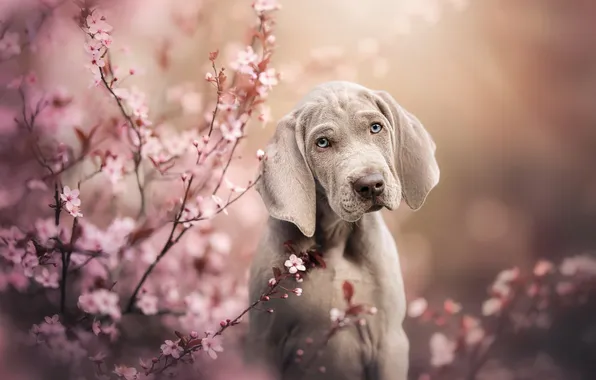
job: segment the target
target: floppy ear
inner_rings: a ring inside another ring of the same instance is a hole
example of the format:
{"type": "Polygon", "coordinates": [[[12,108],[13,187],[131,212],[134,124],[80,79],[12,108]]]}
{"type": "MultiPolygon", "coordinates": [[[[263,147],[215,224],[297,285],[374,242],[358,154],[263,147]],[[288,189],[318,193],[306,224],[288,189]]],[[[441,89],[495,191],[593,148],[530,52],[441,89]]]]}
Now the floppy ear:
{"type": "Polygon", "coordinates": [[[379,105],[383,112],[393,124],[395,133],[395,163],[402,185],[402,194],[407,204],[413,211],[421,207],[429,193],[439,182],[440,172],[435,156],[436,146],[430,135],[418,119],[399,105],[390,94],[384,91],[374,91],[381,101],[379,105]]]}
{"type": "Polygon", "coordinates": [[[314,235],[316,219],[316,198],[314,178],[306,162],[304,150],[304,128],[300,119],[301,111],[295,111],[280,120],[277,125],[273,138],[265,150],[265,157],[262,162],[262,176],[256,187],[264,202],[270,214],[274,218],[290,222],[296,225],[305,236],[310,237],[314,235]]]}

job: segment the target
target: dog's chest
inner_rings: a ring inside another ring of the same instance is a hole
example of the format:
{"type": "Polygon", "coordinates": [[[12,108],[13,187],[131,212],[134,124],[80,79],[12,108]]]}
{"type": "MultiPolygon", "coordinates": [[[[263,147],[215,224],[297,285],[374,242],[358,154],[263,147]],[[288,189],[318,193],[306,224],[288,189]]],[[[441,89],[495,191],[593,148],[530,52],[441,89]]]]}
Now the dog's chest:
{"type": "Polygon", "coordinates": [[[350,259],[341,248],[330,248],[323,252],[326,268],[316,268],[308,271],[303,282],[294,284],[297,287],[301,287],[303,291],[301,297],[292,297],[287,305],[299,321],[299,326],[309,322],[320,325],[322,321],[331,322],[330,309],[346,310],[349,306],[345,296],[344,283],[349,282],[353,288],[352,304],[361,304],[377,308],[382,316],[367,318],[372,328],[381,334],[386,325],[398,321],[403,312],[399,310],[405,303],[403,296],[403,284],[396,254],[381,252],[372,260],[362,258],[358,261],[350,259]]]}

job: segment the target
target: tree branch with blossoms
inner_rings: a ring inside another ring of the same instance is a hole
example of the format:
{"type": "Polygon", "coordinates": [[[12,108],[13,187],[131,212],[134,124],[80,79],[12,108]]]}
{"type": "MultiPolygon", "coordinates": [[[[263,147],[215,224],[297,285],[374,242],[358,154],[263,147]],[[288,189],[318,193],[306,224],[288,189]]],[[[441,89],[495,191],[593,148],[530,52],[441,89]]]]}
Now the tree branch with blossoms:
{"type": "Polygon", "coordinates": [[[587,302],[596,288],[596,260],[584,255],[564,259],[557,268],[551,261],[539,260],[531,271],[524,273],[516,267],[501,272],[489,289],[489,298],[483,302],[480,318],[467,314],[463,314],[461,305],[450,299],[444,302],[442,309],[432,309],[424,298],[419,298],[410,302],[407,315],[423,324],[431,323],[442,330],[433,334],[430,340],[430,364],[432,369],[422,374],[419,379],[440,379],[451,369],[455,369],[468,380],[477,379],[495,348],[505,337],[523,333],[531,329],[547,329],[552,322],[553,312],[559,307],[573,307],[587,302]]]}
{"type": "MultiPolygon", "coordinates": [[[[87,66],[94,76],[93,84],[99,87],[112,99],[119,114],[116,123],[97,123],[88,133],[76,126],[74,135],[80,143],[80,153],[76,154],[74,149],[44,136],[43,143],[52,147],[41,146],[36,134],[37,115],[44,111],[45,104],[54,113],[54,99],[43,96],[31,114],[26,105],[34,98],[28,89],[38,91],[34,76],[21,77],[14,87],[20,90],[23,110],[22,125],[32,136],[32,153],[45,172],[40,179],[34,179],[37,191],[47,191],[50,183],[53,189],[53,218],[37,222],[34,230],[16,238],[7,235],[0,243],[18,248],[12,253],[15,274],[20,268],[16,264],[27,261],[27,277],[34,276],[43,288],[58,289],[60,317],[49,317],[31,331],[36,344],[50,348],[55,344],[70,345],[84,350],[76,337],[81,330],[90,330],[95,336],[108,335],[111,341],[118,338],[118,324],[124,315],[133,314],[187,316],[189,312],[156,307],[159,298],[147,291],[147,286],[156,287],[150,279],[158,266],[191,229],[205,229],[204,224],[236,202],[254,186],[260,177],[248,182],[244,188],[232,184],[227,177],[241,140],[245,138],[247,125],[256,107],[264,103],[271,88],[277,83],[278,75],[269,65],[274,46],[272,12],[279,7],[259,1],[254,6],[259,25],[254,27],[252,41],[232,64],[235,74],[230,85],[223,70],[216,67],[217,52],[210,54],[213,71],[205,76],[205,81],[215,87],[217,101],[207,124],[200,123],[190,134],[185,151],[171,152],[162,140],[159,129],[151,123],[144,97],[138,90],[121,88],[122,77],[113,63],[111,27],[100,10],[87,8],[88,2],[80,3],[79,24],[87,38],[86,48],[90,61],[87,66]],[[90,222],[91,213],[85,208],[85,219],[81,208],[87,207],[84,183],[102,173],[114,184],[128,175],[133,175],[141,198],[140,210],[136,220],[125,217],[115,218],[106,230],[102,231],[90,222]],[[144,176],[141,169],[146,161],[164,179],[182,179],[182,196],[165,215],[141,219],[147,212],[145,194],[149,176],[144,176]],[[124,307],[120,306],[120,293],[126,292],[127,280],[122,271],[134,273],[135,269],[123,265],[131,251],[143,251],[145,242],[166,226],[169,232],[159,251],[140,275],[124,307]],[[62,183],[75,166],[82,163],[95,165],[95,169],[78,180],[73,188],[62,183]],[[129,147],[132,157],[132,168],[126,169],[122,155],[116,152],[122,146],[129,147]],[[70,309],[68,297],[79,291],[77,310],[70,309]],[[189,169],[185,165],[185,160],[191,150],[195,156],[189,169]],[[121,133],[114,142],[110,129],[115,126],[121,133]],[[226,197],[220,195],[225,185],[230,194],[226,197]],[[255,53],[257,41],[261,43],[261,54],[255,53]],[[101,145],[110,141],[109,151],[101,145]],[[64,218],[70,218],[71,223],[64,223],[64,218]]],[[[241,318],[252,306],[228,322],[229,327],[239,322],[241,318]]],[[[218,337],[228,327],[222,325],[211,338],[218,337]]],[[[97,364],[103,355],[90,356],[91,361],[97,364]]],[[[115,375],[128,378],[128,374],[117,369],[115,375]]],[[[263,159],[263,153],[259,150],[256,158],[263,159]]]]}

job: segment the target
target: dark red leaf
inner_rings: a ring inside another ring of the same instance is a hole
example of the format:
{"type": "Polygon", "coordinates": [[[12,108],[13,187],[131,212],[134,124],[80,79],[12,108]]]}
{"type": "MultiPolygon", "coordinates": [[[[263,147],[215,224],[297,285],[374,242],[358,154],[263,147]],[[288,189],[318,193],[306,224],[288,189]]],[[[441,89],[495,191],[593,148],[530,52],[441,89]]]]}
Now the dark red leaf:
{"type": "Polygon", "coordinates": [[[89,146],[89,140],[88,138],[82,130],[76,127],[75,128],[75,133],[77,137],[81,144],[83,152],[86,152],[89,146]]]}
{"type": "Polygon", "coordinates": [[[186,348],[188,350],[190,350],[196,347],[201,345],[202,339],[198,338],[196,339],[192,339],[187,343],[186,348]]]}
{"type": "Polygon", "coordinates": [[[312,250],[308,252],[310,258],[316,262],[321,268],[325,269],[326,267],[326,263],[323,258],[321,254],[317,251],[316,250],[312,250]]]}
{"type": "Polygon", "coordinates": [[[364,305],[354,305],[350,307],[345,311],[346,316],[347,315],[353,315],[355,316],[361,314],[365,309],[364,305]]]}
{"type": "Polygon", "coordinates": [[[291,253],[294,254],[296,253],[294,245],[295,244],[291,241],[287,241],[283,243],[284,248],[291,253]]]}
{"type": "Polygon", "coordinates": [[[147,227],[149,228],[142,228],[132,232],[129,236],[129,244],[132,245],[136,244],[137,242],[145,239],[151,236],[155,229],[151,227],[147,227]]]}
{"type": "Polygon", "coordinates": [[[352,284],[348,281],[344,281],[343,286],[343,290],[344,298],[348,304],[351,304],[351,301],[354,293],[354,289],[352,284]]]}

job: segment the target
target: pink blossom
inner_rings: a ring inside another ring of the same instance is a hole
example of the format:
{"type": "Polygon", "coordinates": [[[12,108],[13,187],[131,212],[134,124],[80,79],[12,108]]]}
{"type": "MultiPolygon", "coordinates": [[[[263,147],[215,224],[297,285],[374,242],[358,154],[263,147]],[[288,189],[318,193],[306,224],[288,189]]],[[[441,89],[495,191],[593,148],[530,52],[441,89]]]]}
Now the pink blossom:
{"type": "MultiPolygon", "coordinates": [[[[109,33],[112,31],[113,27],[106,22],[106,18],[97,11],[94,11],[92,15],[87,16],[86,20],[88,29],[88,33],[94,36],[94,38],[103,42],[107,40],[110,41],[109,33]]],[[[107,42],[106,46],[110,44],[107,42]]]]}
{"type": "Polygon", "coordinates": [[[444,334],[440,333],[434,333],[431,337],[430,341],[431,361],[431,365],[435,367],[442,367],[452,363],[455,357],[455,352],[456,344],[452,341],[447,338],[444,334]]]}
{"type": "Polygon", "coordinates": [[[38,219],[35,223],[35,228],[37,236],[42,244],[45,244],[49,239],[58,235],[58,229],[53,218],[48,218],[46,219],[38,219]]]}
{"type": "Polygon", "coordinates": [[[412,318],[416,318],[421,316],[427,309],[428,305],[427,300],[423,298],[419,298],[410,302],[408,309],[408,316],[412,318]]]}
{"type": "Polygon", "coordinates": [[[582,273],[590,275],[596,275],[596,258],[592,257],[593,256],[586,254],[565,258],[561,264],[559,268],[562,275],[569,276],[573,276],[578,273],[582,273]]]}
{"type": "Polygon", "coordinates": [[[111,183],[114,184],[118,183],[123,177],[124,169],[124,161],[122,156],[108,156],[105,161],[105,165],[102,170],[108,177],[111,183]]]}
{"type": "Polygon", "coordinates": [[[157,314],[158,310],[157,306],[158,302],[158,298],[154,295],[146,294],[147,293],[140,295],[136,303],[136,305],[143,314],[148,315],[153,315],[157,314]]]}
{"type": "Polygon", "coordinates": [[[71,203],[66,203],[66,209],[70,214],[71,215],[76,218],[83,217],[83,215],[79,206],[76,206],[71,203]]]}
{"type": "Polygon", "coordinates": [[[224,352],[223,346],[221,344],[221,340],[219,336],[209,336],[202,339],[201,343],[203,350],[207,352],[209,356],[213,359],[217,359],[217,352],[224,352]]]}
{"type": "Polygon", "coordinates": [[[265,152],[261,149],[258,149],[256,155],[258,160],[262,160],[265,156],[265,152]]]}
{"type": "Polygon", "coordinates": [[[0,58],[7,59],[12,57],[21,53],[21,47],[19,43],[19,34],[15,32],[6,31],[0,40],[0,58]]]}
{"type": "Polygon", "coordinates": [[[64,186],[62,194],[60,196],[62,200],[63,201],[67,203],[71,203],[72,205],[79,206],[81,203],[79,196],[80,193],[78,189],[73,189],[71,190],[69,186],[64,186]]]}
{"type": "Polygon", "coordinates": [[[35,281],[39,283],[42,287],[51,288],[57,289],[59,286],[59,274],[54,270],[50,271],[47,267],[43,267],[40,271],[36,273],[34,277],[35,281]]]}
{"type": "Polygon", "coordinates": [[[21,262],[21,265],[23,269],[23,273],[25,276],[30,278],[34,276],[35,270],[39,265],[39,259],[36,255],[35,253],[28,252],[23,258],[21,262]]]}
{"type": "Polygon", "coordinates": [[[444,310],[449,314],[456,314],[460,312],[462,308],[461,304],[457,303],[451,299],[447,299],[444,303],[444,310]]]}
{"type": "Polygon", "coordinates": [[[276,72],[274,68],[270,68],[265,71],[260,73],[259,76],[259,80],[260,84],[268,89],[269,89],[278,84],[278,77],[276,72]]]}
{"type": "Polygon", "coordinates": [[[257,13],[261,13],[273,11],[281,9],[281,5],[279,4],[277,0],[256,0],[253,4],[252,6],[257,13]]]}
{"type": "Polygon", "coordinates": [[[115,373],[119,378],[123,378],[126,380],[136,380],[139,378],[139,374],[137,370],[133,367],[119,366],[115,366],[115,370],[112,372],[115,373]]]}
{"type": "Polygon", "coordinates": [[[230,65],[231,68],[241,73],[256,77],[254,66],[258,63],[258,55],[256,54],[251,46],[247,46],[246,48],[238,53],[235,61],[233,61],[230,65]]]}
{"type": "Polygon", "coordinates": [[[551,272],[554,266],[553,265],[550,261],[544,260],[539,260],[536,264],[533,271],[534,275],[538,277],[542,277],[551,272]]]}
{"type": "Polygon", "coordinates": [[[0,251],[0,255],[5,259],[14,264],[20,264],[25,253],[25,250],[21,248],[17,248],[13,242],[9,242],[9,244],[0,251]]]}
{"type": "Polygon", "coordinates": [[[332,308],[330,311],[330,318],[332,322],[341,322],[345,317],[345,313],[344,311],[337,308],[332,308]]]}
{"type": "Polygon", "coordinates": [[[71,190],[69,186],[64,186],[62,194],[60,195],[63,202],[65,202],[65,208],[72,216],[77,217],[82,217],[80,210],[81,201],[79,198],[79,190],[75,189],[71,190]]]}
{"type": "Polygon", "coordinates": [[[235,119],[229,116],[228,120],[220,125],[220,129],[223,137],[227,140],[231,142],[235,142],[235,141],[243,136],[243,130],[244,123],[239,119],[235,119]]]}
{"type": "Polygon", "coordinates": [[[492,291],[500,295],[501,296],[505,297],[509,295],[511,291],[511,283],[519,278],[519,269],[515,267],[515,268],[505,270],[499,273],[495,281],[492,286],[492,291]]]}
{"type": "Polygon", "coordinates": [[[301,296],[303,292],[303,289],[301,288],[295,288],[294,290],[293,288],[293,293],[297,294],[295,295],[297,296],[301,296]]]}
{"type": "Polygon", "coordinates": [[[119,306],[119,296],[115,293],[105,289],[99,289],[92,292],[86,293],[79,296],[78,306],[87,313],[98,315],[108,315],[115,320],[120,319],[121,314],[119,306]]]}
{"type": "Polygon", "coordinates": [[[294,274],[298,272],[299,271],[306,271],[306,267],[305,267],[302,259],[298,257],[294,254],[291,254],[288,260],[286,260],[284,264],[288,269],[289,273],[294,274]]]}
{"type": "Polygon", "coordinates": [[[176,343],[170,340],[166,340],[160,347],[163,354],[163,355],[167,356],[171,356],[174,358],[178,359],[183,351],[183,348],[178,345],[178,343],[176,343]]]}
{"type": "Polygon", "coordinates": [[[482,314],[486,316],[488,316],[496,314],[500,312],[503,306],[503,301],[499,298],[491,298],[483,302],[482,309],[482,314]]]}

